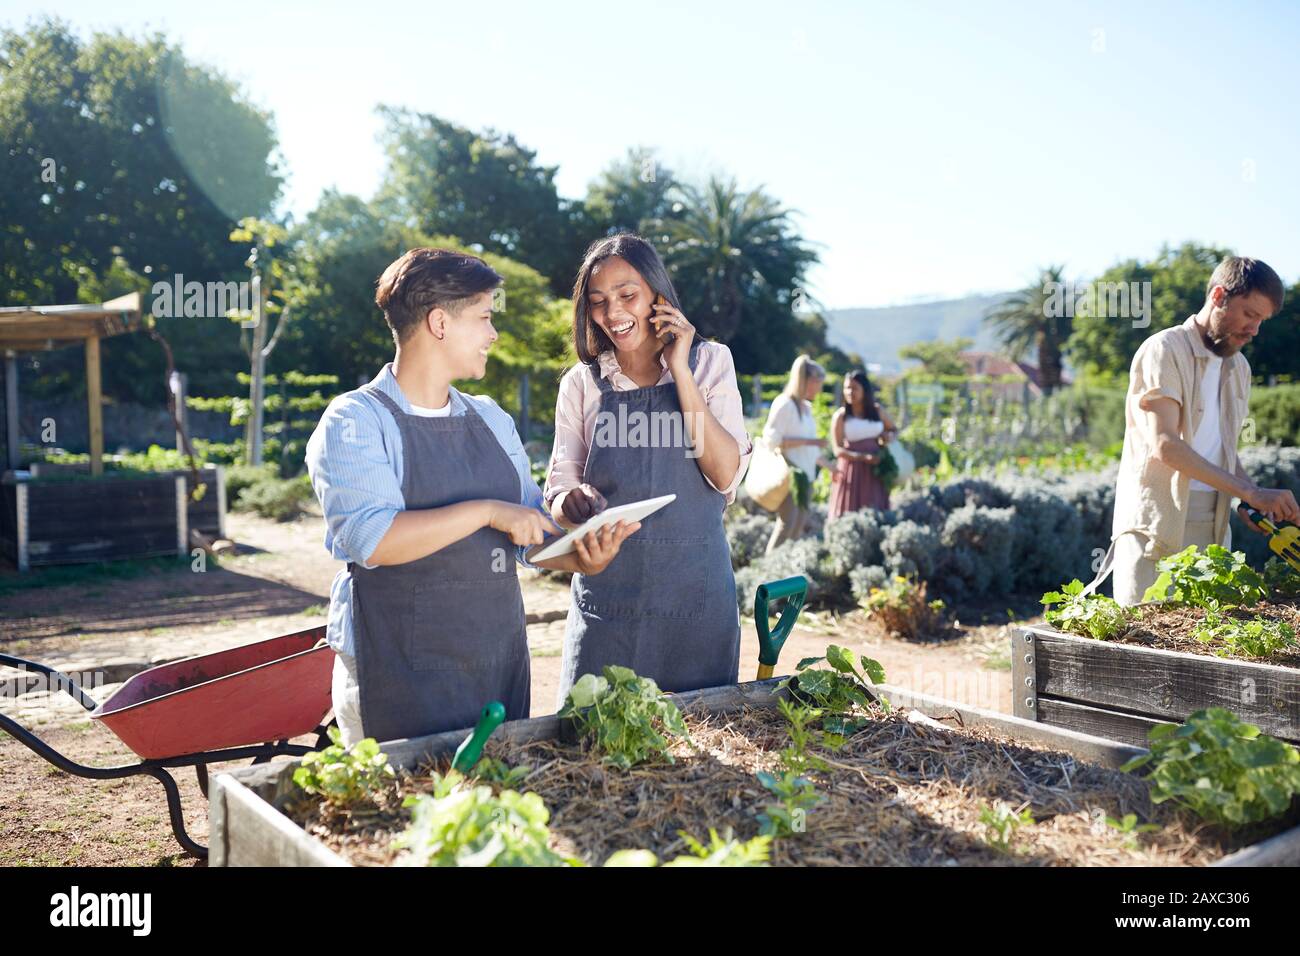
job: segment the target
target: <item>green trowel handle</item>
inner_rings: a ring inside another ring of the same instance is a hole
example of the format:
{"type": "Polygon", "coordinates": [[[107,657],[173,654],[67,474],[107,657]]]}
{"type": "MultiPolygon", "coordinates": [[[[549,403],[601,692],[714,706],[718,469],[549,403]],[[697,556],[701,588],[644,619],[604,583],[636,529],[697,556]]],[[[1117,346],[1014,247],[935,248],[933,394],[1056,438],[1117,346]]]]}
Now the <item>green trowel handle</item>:
{"type": "Polygon", "coordinates": [[[759,661],[759,679],[770,677],[784,643],[789,635],[804,604],[808,583],[802,575],[759,585],[755,597],[755,622],[760,646],[759,661]],[[787,599],[774,630],[769,626],[769,602],[787,599]]]}
{"type": "Polygon", "coordinates": [[[505,720],[505,707],[500,701],[492,701],[483,708],[477,724],[472,732],[459,746],[452,761],[452,768],[467,774],[479,761],[483,747],[493,732],[505,720]]]}

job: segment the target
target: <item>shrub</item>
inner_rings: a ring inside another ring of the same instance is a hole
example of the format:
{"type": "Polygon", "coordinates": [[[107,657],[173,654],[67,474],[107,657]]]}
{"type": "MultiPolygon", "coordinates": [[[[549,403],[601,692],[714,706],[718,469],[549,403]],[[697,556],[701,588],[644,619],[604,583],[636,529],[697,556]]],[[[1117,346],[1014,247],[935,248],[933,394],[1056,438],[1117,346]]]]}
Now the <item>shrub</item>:
{"type": "Polygon", "coordinates": [[[884,567],[893,576],[916,577],[929,579],[934,575],[936,558],[941,542],[940,533],[934,529],[909,520],[904,520],[888,529],[881,546],[884,567]]]}
{"type": "Polygon", "coordinates": [[[1251,393],[1250,416],[1254,419],[1256,435],[1260,440],[1288,446],[1300,445],[1300,384],[1289,384],[1270,387],[1253,388],[1251,393]]]}
{"type": "Polygon", "coordinates": [[[1014,535],[1014,509],[981,507],[972,502],[948,514],[941,537],[943,551],[940,557],[942,572],[936,582],[942,591],[959,596],[978,596],[988,593],[1006,593],[1011,587],[1011,553],[1014,535]]]}
{"type": "Polygon", "coordinates": [[[882,560],[881,545],[887,529],[887,517],[873,510],[863,510],[847,513],[827,523],[824,535],[828,552],[830,571],[837,576],[848,576],[856,568],[866,565],[879,565],[882,560]]]}
{"type": "Polygon", "coordinates": [[[1090,551],[1082,530],[1082,523],[1078,513],[1062,496],[1036,479],[1018,479],[1008,484],[1010,504],[1015,516],[1012,523],[1013,539],[1010,564],[1013,587],[1024,590],[1038,590],[1050,587],[1057,582],[1088,573],[1090,551]]]}
{"type": "Polygon", "coordinates": [[[876,565],[855,568],[849,575],[851,592],[855,601],[861,604],[869,595],[873,588],[883,588],[890,580],[890,576],[883,566],[876,565]]]}
{"type": "Polygon", "coordinates": [[[273,464],[268,463],[258,466],[239,464],[227,467],[225,473],[227,499],[234,506],[243,491],[250,486],[259,482],[278,477],[276,468],[273,464]]]}
{"type": "Polygon", "coordinates": [[[308,477],[304,475],[293,479],[264,478],[244,488],[235,504],[236,510],[251,510],[262,516],[279,521],[290,521],[301,513],[303,504],[313,498],[313,491],[308,477]]]}
{"type": "Polygon", "coordinates": [[[877,621],[888,633],[906,639],[913,639],[937,632],[945,626],[943,600],[927,600],[927,584],[923,581],[918,583],[903,577],[896,577],[883,588],[873,588],[862,602],[871,619],[877,621]]]}
{"type": "Polygon", "coordinates": [[[758,586],[769,581],[801,575],[808,580],[807,603],[845,603],[848,599],[847,578],[838,579],[830,573],[826,563],[828,555],[825,544],[817,538],[804,538],[786,542],[748,567],[736,573],[737,596],[741,609],[752,614],[755,593],[758,586]]]}
{"type": "Polygon", "coordinates": [[[738,570],[760,559],[763,555],[775,525],[775,521],[766,513],[748,513],[742,512],[727,521],[725,527],[728,543],[730,548],[733,568],[738,570]]]}

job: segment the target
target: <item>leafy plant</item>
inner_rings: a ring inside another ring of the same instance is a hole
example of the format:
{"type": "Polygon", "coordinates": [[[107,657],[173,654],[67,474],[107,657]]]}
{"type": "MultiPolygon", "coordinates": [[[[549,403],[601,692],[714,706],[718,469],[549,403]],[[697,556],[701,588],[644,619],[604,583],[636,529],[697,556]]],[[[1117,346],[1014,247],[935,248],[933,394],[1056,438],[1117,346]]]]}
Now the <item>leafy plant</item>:
{"type": "Polygon", "coordinates": [[[1122,834],[1131,837],[1125,843],[1125,847],[1136,850],[1139,845],[1138,836],[1143,833],[1159,831],[1160,827],[1154,824],[1138,824],[1138,816],[1134,813],[1128,813],[1119,819],[1109,816],[1105,817],[1106,825],[1122,834]]]}
{"type": "MultiPolygon", "coordinates": [[[[735,839],[730,828],[721,837],[714,828],[709,829],[709,844],[703,844],[685,831],[678,830],[679,836],[687,843],[688,852],[662,864],[666,867],[698,866],[715,867],[758,867],[767,866],[770,855],[771,836],[761,835],[744,842],[735,839]]],[[[617,851],[605,861],[605,867],[652,867],[658,865],[658,859],[652,851],[643,849],[617,851]]]]}
{"type": "Polygon", "coordinates": [[[527,766],[511,767],[503,761],[496,758],[482,757],[469,772],[470,777],[490,783],[495,783],[507,788],[515,788],[525,780],[532,773],[532,768],[527,766]]]}
{"type": "Polygon", "coordinates": [[[1268,590],[1262,575],[1248,565],[1243,552],[1231,552],[1219,545],[1209,545],[1202,553],[1193,545],[1176,554],[1161,559],[1157,565],[1158,579],[1144,594],[1143,601],[1174,601],[1202,607],[1221,606],[1249,606],[1268,598],[1268,590]]]}
{"type": "Polygon", "coordinates": [[[404,865],[446,867],[568,866],[578,865],[577,861],[557,854],[549,848],[548,810],[538,794],[504,790],[495,796],[489,786],[469,786],[461,774],[453,770],[445,776],[434,775],[434,793],[409,796],[403,805],[413,811],[410,825],[394,842],[395,847],[408,851],[399,861],[404,865]]]}
{"type": "Polygon", "coordinates": [[[1084,584],[1075,578],[1059,590],[1043,594],[1041,601],[1045,606],[1045,621],[1063,631],[1103,640],[1117,636],[1126,630],[1133,614],[1109,597],[1095,594],[1083,595],[1084,584]],[[1060,608],[1052,608],[1059,603],[1060,608]]]}
{"type": "Polygon", "coordinates": [[[873,468],[875,474],[887,491],[891,490],[897,482],[900,471],[897,461],[888,445],[881,447],[878,453],[878,459],[873,468]]]}
{"type": "Polygon", "coordinates": [[[346,806],[373,799],[376,794],[387,788],[395,778],[395,772],[374,738],[367,738],[348,748],[343,746],[339,729],[331,726],[328,731],[332,745],[320,751],[313,751],[303,756],[300,766],[293,773],[293,782],[308,794],[321,796],[328,803],[346,806]]]}
{"type": "Polygon", "coordinates": [[[780,757],[783,765],[786,769],[798,775],[813,771],[823,771],[827,769],[826,762],[806,751],[811,741],[812,731],[810,725],[822,716],[822,712],[817,709],[804,706],[781,699],[777,703],[789,726],[791,745],[781,751],[780,757]]]}
{"type": "Polygon", "coordinates": [[[1005,853],[1010,852],[1013,839],[1021,826],[1032,825],[1036,822],[1027,806],[1016,812],[1006,802],[998,801],[992,806],[984,806],[981,810],[979,821],[985,826],[984,841],[995,850],[1005,853]]]}
{"type": "Polygon", "coordinates": [[[757,815],[761,834],[773,837],[785,837],[806,831],[806,814],[825,799],[817,793],[812,782],[806,778],[787,769],[778,775],[765,771],[756,772],[757,781],[776,798],[778,802],[765,805],[757,815]]]}
{"type": "Polygon", "coordinates": [[[572,718],[581,738],[590,738],[605,761],[625,769],[653,758],[675,762],[669,750],[671,743],[669,736],[689,739],[685,722],[676,704],[661,691],[654,680],[639,676],[628,667],[608,666],[603,669],[604,677],[585,674],[575,683],[558,715],[562,718],[572,718]]]}
{"type": "Polygon", "coordinates": [[[1300,596],[1300,573],[1279,557],[1271,555],[1265,564],[1263,575],[1266,586],[1276,595],[1284,597],[1291,597],[1300,596]]]}
{"type": "Polygon", "coordinates": [[[1220,656],[1242,655],[1256,657],[1264,657],[1296,647],[1296,638],[1293,628],[1286,622],[1257,617],[1246,620],[1223,615],[1216,607],[1207,610],[1205,617],[1196,627],[1192,635],[1200,642],[1220,645],[1215,652],[1220,656]]]}
{"type": "Polygon", "coordinates": [[[1149,730],[1149,751],[1121,767],[1126,773],[1152,763],[1148,776],[1153,803],[1173,800],[1201,817],[1231,828],[1276,817],[1287,811],[1294,795],[1300,791],[1300,756],[1295,747],[1271,737],[1222,708],[1211,708],[1194,712],[1183,725],[1160,724],[1149,730]]]}
{"type": "Polygon", "coordinates": [[[936,599],[927,601],[927,583],[923,581],[918,582],[898,574],[884,588],[872,588],[862,604],[871,619],[878,621],[888,633],[907,639],[913,639],[938,630],[944,626],[944,601],[936,599]]]}
{"type": "Polygon", "coordinates": [[[825,712],[823,727],[832,734],[851,735],[868,723],[869,718],[851,717],[855,707],[868,710],[873,703],[889,711],[888,701],[875,690],[875,684],[885,681],[885,673],[880,663],[861,654],[855,663],[852,652],[842,647],[830,644],[824,657],[805,658],[796,664],[796,672],[777,686],[788,689],[793,697],[825,712]],[[812,669],[813,665],[825,660],[833,670],[812,669]]]}

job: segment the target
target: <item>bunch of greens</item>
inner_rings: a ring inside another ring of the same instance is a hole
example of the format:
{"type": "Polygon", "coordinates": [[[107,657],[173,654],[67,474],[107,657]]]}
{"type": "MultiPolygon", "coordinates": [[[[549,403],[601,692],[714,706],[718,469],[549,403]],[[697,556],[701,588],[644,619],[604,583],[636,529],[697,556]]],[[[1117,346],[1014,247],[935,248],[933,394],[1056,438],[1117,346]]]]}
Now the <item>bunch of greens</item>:
{"type": "Polygon", "coordinates": [[[445,776],[434,775],[434,792],[408,797],[404,805],[412,810],[411,825],[394,841],[394,846],[407,851],[399,861],[402,865],[452,867],[563,866],[579,865],[576,860],[560,856],[549,848],[548,810],[538,794],[504,790],[495,796],[489,786],[469,786],[461,774],[453,770],[445,776]]]}
{"type": "Polygon", "coordinates": [[[824,712],[823,727],[832,734],[848,736],[867,725],[869,718],[852,716],[855,707],[868,711],[873,703],[888,711],[888,701],[877,692],[874,685],[885,681],[885,672],[879,662],[860,654],[856,663],[853,654],[843,647],[829,645],[824,657],[805,658],[796,665],[796,672],[777,686],[788,689],[794,700],[806,703],[824,712]],[[811,668],[823,660],[831,666],[831,670],[811,668]]]}
{"type": "Polygon", "coordinates": [[[573,720],[580,737],[590,739],[605,761],[625,769],[653,758],[673,762],[668,735],[688,739],[688,732],[683,718],[675,703],[659,689],[654,680],[639,676],[629,668],[609,665],[603,669],[604,677],[585,674],[575,683],[557,716],[573,720]]]}
{"type": "Polygon", "coordinates": [[[317,795],[329,803],[341,806],[348,806],[364,801],[370,801],[393,782],[396,774],[374,738],[366,738],[349,749],[342,745],[338,727],[329,727],[328,732],[332,745],[321,751],[311,752],[303,756],[300,766],[293,773],[293,782],[308,794],[317,795]]]}
{"type": "Polygon", "coordinates": [[[1226,606],[1249,606],[1266,599],[1269,593],[1263,577],[1246,563],[1243,552],[1231,552],[1219,545],[1209,545],[1202,553],[1193,545],[1176,554],[1161,559],[1157,565],[1158,579],[1144,594],[1143,601],[1173,601],[1201,607],[1226,606]]]}
{"type": "MultiPolygon", "coordinates": [[[[715,829],[709,828],[709,844],[703,844],[685,831],[678,831],[679,836],[686,842],[689,852],[678,856],[662,865],[668,867],[767,867],[770,854],[771,837],[761,835],[744,842],[735,839],[730,828],[720,837],[715,829]]],[[[619,851],[611,855],[604,865],[608,867],[652,867],[658,865],[658,859],[651,850],[640,849],[619,851]]]]}
{"type": "Polygon", "coordinates": [[[1285,622],[1259,617],[1244,620],[1223,615],[1217,608],[1209,608],[1205,617],[1196,627],[1193,634],[1196,640],[1219,645],[1216,653],[1222,656],[1242,655],[1256,657],[1266,657],[1282,651],[1293,650],[1296,646],[1296,638],[1293,628],[1285,622]]]}
{"type": "Polygon", "coordinates": [[[1159,803],[1172,799],[1201,817],[1230,828],[1269,819],[1287,812],[1296,793],[1300,793],[1300,753],[1291,745],[1260,733],[1259,728],[1240,720],[1224,708],[1211,708],[1193,713],[1184,725],[1160,724],[1149,731],[1149,752],[1129,762],[1122,769],[1127,772],[1152,763],[1148,778],[1152,802],[1159,803]]]}
{"type": "Polygon", "coordinates": [[[900,472],[896,459],[888,445],[882,445],[877,452],[877,461],[873,467],[874,473],[887,491],[892,489],[896,483],[900,472]]]}
{"type": "Polygon", "coordinates": [[[1085,585],[1075,578],[1059,590],[1045,593],[1040,602],[1045,605],[1045,620],[1062,631],[1104,640],[1120,635],[1127,629],[1131,619],[1131,612],[1109,597],[1095,594],[1082,595],[1085,585]],[[1060,608],[1051,607],[1060,603],[1060,608]]]}

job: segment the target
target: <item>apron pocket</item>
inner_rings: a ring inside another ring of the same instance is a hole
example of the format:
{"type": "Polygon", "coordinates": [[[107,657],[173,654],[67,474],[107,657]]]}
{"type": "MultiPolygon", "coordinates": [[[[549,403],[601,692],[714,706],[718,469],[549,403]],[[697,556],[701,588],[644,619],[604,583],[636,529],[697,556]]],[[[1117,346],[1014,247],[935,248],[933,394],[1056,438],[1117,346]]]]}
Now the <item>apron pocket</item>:
{"type": "Polygon", "coordinates": [[[709,586],[714,573],[713,564],[709,559],[709,539],[638,539],[636,535],[624,540],[618,556],[602,574],[590,577],[580,575],[580,586],[574,589],[579,610],[601,618],[661,618],[683,620],[697,619],[704,613],[709,586]]]}
{"type": "Polygon", "coordinates": [[[491,669],[527,653],[526,637],[522,596],[516,576],[503,574],[499,580],[445,581],[414,586],[410,606],[411,616],[403,628],[400,645],[409,667],[416,671],[474,671],[491,669]]]}

